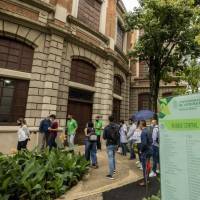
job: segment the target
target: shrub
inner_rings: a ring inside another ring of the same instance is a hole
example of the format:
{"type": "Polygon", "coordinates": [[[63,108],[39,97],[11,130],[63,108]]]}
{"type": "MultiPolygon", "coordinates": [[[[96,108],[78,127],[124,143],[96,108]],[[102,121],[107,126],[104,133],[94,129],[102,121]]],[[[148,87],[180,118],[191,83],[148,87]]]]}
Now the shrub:
{"type": "Polygon", "coordinates": [[[56,149],[49,151],[48,149],[42,152],[32,151],[33,152],[24,151],[18,152],[15,156],[10,156],[0,155],[0,199],[3,200],[39,200],[47,200],[54,199],[60,196],[67,190],[78,182],[87,171],[89,163],[85,160],[83,156],[74,154],[69,152],[57,150],[56,149]]]}

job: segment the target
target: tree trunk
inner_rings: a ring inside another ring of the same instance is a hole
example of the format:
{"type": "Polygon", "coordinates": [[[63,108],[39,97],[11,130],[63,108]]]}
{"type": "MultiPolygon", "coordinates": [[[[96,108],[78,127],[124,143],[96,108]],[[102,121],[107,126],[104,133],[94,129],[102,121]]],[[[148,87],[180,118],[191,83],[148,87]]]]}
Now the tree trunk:
{"type": "Polygon", "coordinates": [[[153,110],[156,114],[158,110],[157,106],[158,100],[159,89],[160,85],[160,71],[159,66],[153,65],[149,67],[149,72],[150,88],[150,101],[152,112],[153,110]]]}

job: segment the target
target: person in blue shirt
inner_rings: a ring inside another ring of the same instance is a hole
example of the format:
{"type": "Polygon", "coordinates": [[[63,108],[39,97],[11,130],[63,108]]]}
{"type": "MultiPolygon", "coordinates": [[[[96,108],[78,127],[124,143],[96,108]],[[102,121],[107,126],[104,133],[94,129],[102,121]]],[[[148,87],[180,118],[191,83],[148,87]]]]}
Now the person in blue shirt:
{"type": "Polygon", "coordinates": [[[49,133],[50,135],[49,130],[50,126],[51,128],[51,122],[49,117],[47,117],[40,122],[39,131],[42,135],[42,140],[41,149],[45,149],[43,148],[47,147],[49,138],[49,133]]]}
{"type": "Polygon", "coordinates": [[[141,137],[141,149],[140,149],[142,165],[143,171],[144,181],[139,184],[141,186],[145,186],[147,184],[149,176],[150,168],[149,164],[148,166],[152,153],[151,146],[151,142],[149,138],[147,126],[146,128],[146,122],[145,120],[141,120],[139,125],[142,130],[141,137]]]}

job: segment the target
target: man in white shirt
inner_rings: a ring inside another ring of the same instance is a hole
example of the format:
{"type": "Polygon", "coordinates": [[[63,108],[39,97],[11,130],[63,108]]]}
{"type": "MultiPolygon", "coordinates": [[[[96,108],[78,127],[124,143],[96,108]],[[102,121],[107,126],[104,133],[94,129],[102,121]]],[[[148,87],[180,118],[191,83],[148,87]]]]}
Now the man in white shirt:
{"type": "Polygon", "coordinates": [[[130,160],[132,160],[136,158],[136,157],[133,146],[134,142],[134,133],[137,127],[136,124],[133,119],[130,119],[130,123],[131,125],[128,132],[127,136],[130,147],[130,160]]]}

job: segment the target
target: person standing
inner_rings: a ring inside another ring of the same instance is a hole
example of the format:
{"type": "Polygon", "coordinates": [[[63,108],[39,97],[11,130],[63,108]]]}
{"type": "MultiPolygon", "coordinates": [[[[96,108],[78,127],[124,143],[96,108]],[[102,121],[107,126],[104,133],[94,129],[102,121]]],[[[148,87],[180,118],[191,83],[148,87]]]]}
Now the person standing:
{"type": "Polygon", "coordinates": [[[122,150],[122,155],[125,156],[126,156],[127,150],[127,142],[128,144],[127,135],[127,127],[123,119],[122,121],[121,119],[120,123],[120,127],[119,131],[120,135],[120,142],[122,150]]]}
{"type": "Polygon", "coordinates": [[[48,144],[50,151],[53,147],[56,148],[57,148],[57,145],[55,140],[56,140],[58,129],[58,122],[56,120],[56,116],[53,114],[49,116],[51,121],[51,126],[48,128],[49,132],[49,139],[48,144]]]}
{"type": "Polygon", "coordinates": [[[101,150],[101,138],[103,125],[102,121],[100,117],[101,116],[97,116],[96,118],[95,125],[95,129],[97,137],[97,149],[100,150],[101,150]]]}
{"type": "Polygon", "coordinates": [[[157,175],[158,170],[159,172],[159,130],[158,121],[155,119],[153,119],[152,122],[153,129],[152,138],[153,143],[152,143],[153,159],[153,166],[152,171],[149,176],[152,177],[158,176],[157,175]]]}
{"type": "Polygon", "coordinates": [[[143,171],[144,181],[139,184],[141,186],[145,186],[147,184],[149,176],[149,170],[150,170],[148,166],[149,166],[148,163],[150,163],[150,159],[152,154],[151,149],[151,144],[149,140],[147,127],[146,126],[146,122],[145,120],[141,120],[140,123],[140,127],[142,131],[141,136],[141,158],[143,171]]]}
{"type": "Polygon", "coordinates": [[[22,149],[27,149],[27,144],[30,136],[30,132],[26,124],[26,123],[25,119],[21,118],[20,117],[17,121],[17,125],[19,126],[18,133],[18,139],[17,150],[20,151],[22,149]]]}
{"type": "Polygon", "coordinates": [[[97,161],[97,154],[96,156],[97,150],[97,136],[95,131],[93,122],[89,122],[88,121],[87,126],[84,131],[85,133],[86,138],[85,141],[85,157],[87,161],[90,161],[91,158],[92,163],[92,167],[94,168],[98,168],[97,161]]]}
{"type": "Polygon", "coordinates": [[[109,165],[109,173],[106,177],[110,179],[114,179],[113,174],[115,173],[116,167],[115,156],[115,152],[119,136],[119,126],[115,123],[114,122],[114,118],[113,116],[109,116],[109,125],[105,127],[103,134],[103,139],[106,140],[107,153],[108,157],[109,165]]]}
{"type": "Polygon", "coordinates": [[[135,141],[134,140],[134,133],[136,129],[136,124],[135,124],[133,119],[130,119],[130,126],[127,136],[130,147],[130,160],[134,160],[136,157],[134,150],[134,149],[133,145],[135,141]]]}
{"type": "Polygon", "coordinates": [[[137,125],[137,127],[135,131],[134,132],[133,138],[134,142],[137,146],[138,155],[139,161],[136,162],[137,167],[141,169],[142,170],[143,170],[142,166],[141,153],[141,136],[142,130],[140,126],[139,127],[140,122],[138,122],[137,125]]]}
{"type": "Polygon", "coordinates": [[[39,131],[42,135],[42,140],[41,149],[43,149],[48,146],[49,134],[49,127],[51,127],[51,122],[49,118],[50,117],[47,117],[40,122],[39,131]]]}
{"type": "Polygon", "coordinates": [[[70,114],[69,113],[67,123],[67,127],[65,128],[67,128],[66,132],[67,130],[68,142],[68,146],[71,148],[75,147],[74,146],[74,142],[75,136],[78,126],[77,122],[74,118],[73,120],[73,116],[70,114]]]}

